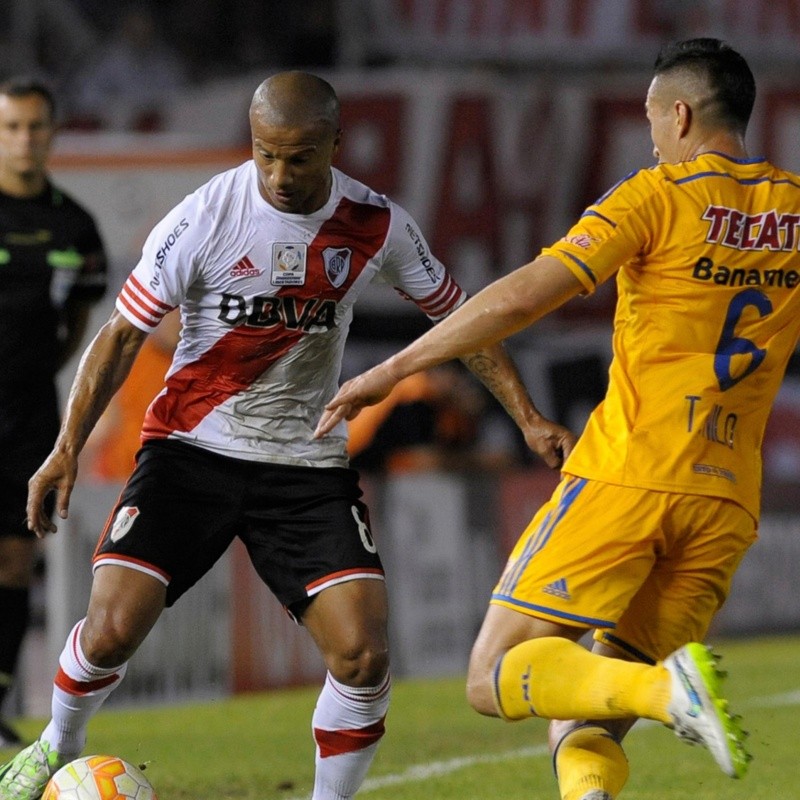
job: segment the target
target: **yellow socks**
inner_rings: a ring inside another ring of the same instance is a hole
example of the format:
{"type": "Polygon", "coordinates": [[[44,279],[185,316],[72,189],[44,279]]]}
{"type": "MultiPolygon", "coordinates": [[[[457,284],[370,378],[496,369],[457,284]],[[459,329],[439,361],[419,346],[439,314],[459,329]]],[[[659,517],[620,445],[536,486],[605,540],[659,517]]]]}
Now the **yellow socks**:
{"type": "Polygon", "coordinates": [[[607,719],[631,717],[650,718],[667,724],[671,721],[667,709],[670,697],[670,675],[662,665],[650,666],[592,654],[579,644],[559,637],[545,637],[526,641],[512,648],[499,661],[494,674],[494,691],[497,710],[504,719],[513,720],[536,716],[553,719],[607,719]]]}
{"type": "Polygon", "coordinates": [[[622,748],[606,730],[598,726],[590,724],[571,731],[560,741],[556,755],[556,768],[560,792],[561,800],[580,800],[593,789],[602,790],[616,798],[627,781],[629,770],[627,759],[622,748]]]}

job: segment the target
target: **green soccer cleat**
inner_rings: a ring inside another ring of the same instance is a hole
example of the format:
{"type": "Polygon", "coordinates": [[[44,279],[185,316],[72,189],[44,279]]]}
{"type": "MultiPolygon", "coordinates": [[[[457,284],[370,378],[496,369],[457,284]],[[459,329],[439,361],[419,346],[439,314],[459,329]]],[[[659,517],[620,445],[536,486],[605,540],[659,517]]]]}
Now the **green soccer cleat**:
{"type": "Polygon", "coordinates": [[[68,760],[63,758],[45,742],[37,741],[18,753],[11,761],[0,767],[0,800],[38,800],[42,795],[51,777],[68,760]]]}
{"type": "Polygon", "coordinates": [[[749,762],[752,758],[745,748],[744,742],[747,734],[740,726],[738,717],[731,715],[728,710],[728,701],[720,696],[724,674],[718,670],[716,658],[709,648],[699,643],[689,643],[671,654],[663,663],[671,676],[671,696],[668,712],[672,718],[673,728],[678,737],[692,744],[701,744],[709,750],[723,772],[733,778],[742,778],[747,771],[749,762]]]}

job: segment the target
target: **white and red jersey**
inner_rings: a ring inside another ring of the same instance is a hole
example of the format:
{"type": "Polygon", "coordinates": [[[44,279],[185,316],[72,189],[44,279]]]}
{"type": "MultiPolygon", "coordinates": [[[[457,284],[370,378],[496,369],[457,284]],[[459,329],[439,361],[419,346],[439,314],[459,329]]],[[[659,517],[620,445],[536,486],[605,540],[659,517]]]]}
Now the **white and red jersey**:
{"type": "Polygon", "coordinates": [[[151,332],[167,312],[178,305],[181,309],[182,335],[163,389],[147,410],[142,439],[177,438],[221,454],[249,460],[322,467],[347,465],[345,423],[318,441],[312,435],[325,405],[338,388],[343,349],[356,297],[377,276],[414,301],[435,322],[461,305],[467,296],[432,254],[412,218],[392,201],[334,169],[329,201],[310,215],[281,213],[266,202],[258,191],[256,166],[251,161],[217,176],[184,199],[153,229],[144,246],[143,254],[117,298],[116,307],[133,325],[151,332]]]}

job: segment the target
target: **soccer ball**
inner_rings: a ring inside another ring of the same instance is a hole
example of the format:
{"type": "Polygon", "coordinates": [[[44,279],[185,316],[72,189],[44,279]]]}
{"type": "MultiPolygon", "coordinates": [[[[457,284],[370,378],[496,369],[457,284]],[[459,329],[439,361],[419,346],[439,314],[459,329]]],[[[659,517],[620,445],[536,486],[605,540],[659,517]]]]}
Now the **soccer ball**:
{"type": "Polygon", "coordinates": [[[156,792],[140,769],[118,757],[105,755],[92,755],[75,760],[60,768],[52,777],[45,790],[41,800],[157,800],[156,792]]]}

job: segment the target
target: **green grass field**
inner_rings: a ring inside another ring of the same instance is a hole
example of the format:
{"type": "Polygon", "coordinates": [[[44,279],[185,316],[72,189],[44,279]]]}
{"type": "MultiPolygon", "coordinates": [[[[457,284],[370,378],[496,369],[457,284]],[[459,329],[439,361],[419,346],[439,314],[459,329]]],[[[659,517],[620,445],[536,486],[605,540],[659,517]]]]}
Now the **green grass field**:
{"type": "MultiPolygon", "coordinates": [[[[163,800],[297,800],[310,796],[313,762],[310,720],[317,688],[245,696],[199,705],[101,713],[92,723],[87,752],[108,752],[147,766],[147,773],[163,800]]],[[[462,678],[437,680],[396,681],[386,735],[360,797],[390,800],[537,800],[558,797],[545,746],[546,722],[533,720],[510,724],[480,717],[465,704],[462,678]]],[[[754,761],[746,779],[734,781],[720,773],[706,751],[680,743],[671,732],[656,724],[639,724],[630,735],[626,747],[631,763],[631,778],[622,798],[634,800],[799,800],[797,735],[800,685],[800,636],[716,642],[728,673],[727,691],[733,710],[744,715],[754,761]]],[[[41,729],[41,720],[22,720],[18,727],[33,738],[41,729]]]]}

